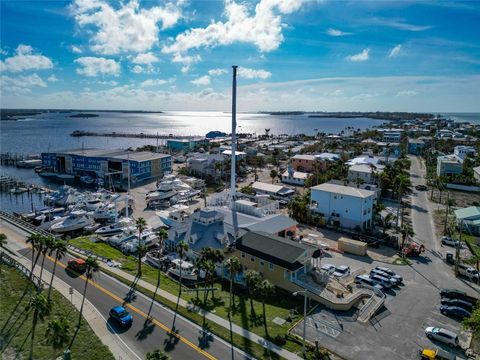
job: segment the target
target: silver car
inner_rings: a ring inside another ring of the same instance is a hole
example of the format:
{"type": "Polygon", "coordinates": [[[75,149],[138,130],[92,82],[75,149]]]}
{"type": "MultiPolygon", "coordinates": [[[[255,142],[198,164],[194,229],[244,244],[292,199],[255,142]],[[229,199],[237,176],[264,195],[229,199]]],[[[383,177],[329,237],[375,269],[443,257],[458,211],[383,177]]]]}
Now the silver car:
{"type": "Polygon", "coordinates": [[[425,330],[426,336],[431,340],[436,340],[444,343],[450,346],[455,347],[459,345],[458,335],[455,333],[446,329],[437,327],[427,327],[425,330]]]}

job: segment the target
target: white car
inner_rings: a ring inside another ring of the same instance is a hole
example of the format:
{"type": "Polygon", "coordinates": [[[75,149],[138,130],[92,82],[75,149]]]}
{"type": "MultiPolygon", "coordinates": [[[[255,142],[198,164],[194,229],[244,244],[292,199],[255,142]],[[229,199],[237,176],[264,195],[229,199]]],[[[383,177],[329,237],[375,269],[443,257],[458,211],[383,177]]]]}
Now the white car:
{"type": "Polygon", "coordinates": [[[331,264],[326,264],[321,267],[321,270],[325,271],[327,274],[331,274],[335,272],[336,268],[335,265],[331,264]]]}
{"type": "Polygon", "coordinates": [[[347,277],[349,274],[350,276],[350,267],[345,265],[341,265],[341,266],[336,267],[336,269],[333,273],[333,276],[340,278],[347,277]]]}
{"type": "Polygon", "coordinates": [[[437,327],[427,327],[425,330],[426,336],[431,340],[436,340],[444,343],[450,346],[454,347],[458,346],[459,341],[458,339],[458,335],[455,333],[446,329],[437,327]]]}
{"type": "Polygon", "coordinates": [[[461,247],[461,245],[459,241],[452,238],[448,236],[443,236],[441,239],[441,243],[444,245],[452,246],[453,247],[457,247],[457,246],[461,247]]]}

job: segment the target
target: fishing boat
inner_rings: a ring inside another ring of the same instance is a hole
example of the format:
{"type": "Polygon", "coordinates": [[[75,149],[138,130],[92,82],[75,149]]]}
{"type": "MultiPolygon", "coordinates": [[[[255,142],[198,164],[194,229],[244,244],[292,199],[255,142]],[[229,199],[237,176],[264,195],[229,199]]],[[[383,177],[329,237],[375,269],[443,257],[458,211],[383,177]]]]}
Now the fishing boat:
{"type": "Polygon", "coordinates": [[[168,270],[168,274],[178,279],[190,281],[197,281],[198,277],[198,273],[194,265],[190,262],[176,258],[171,261],[171,265],[168,270]]]}
{"type": "Polygon", "coordinates": [[[134,231],[136,228],[133,224],[133,220],[129,218],[121,218],[116,222],[107,226],[102,227],[96,230],[95,234],[102,236],[111,236],[122,233],[126,230],[129,229],[134,231]]]}
{"type": "Polygon", "coordinates": [[[123,243],[121,246],[121,250],[125,253],[133,253],[137,252],[139,244],[140,245],[141,244],[147,247],[149,247],[153,245],[156,240],[158,240],[158,237],[154,232],[150,231],[145,231],[147,232],[142,232],[140,240],[136,235],[133,239],[123,243]]]}

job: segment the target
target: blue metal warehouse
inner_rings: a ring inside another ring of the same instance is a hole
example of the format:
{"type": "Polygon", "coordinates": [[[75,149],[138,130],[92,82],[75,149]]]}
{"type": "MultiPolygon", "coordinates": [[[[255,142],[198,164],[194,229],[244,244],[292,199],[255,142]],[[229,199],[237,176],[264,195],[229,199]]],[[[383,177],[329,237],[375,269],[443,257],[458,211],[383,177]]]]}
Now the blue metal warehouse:
{"type": "Polygon", "coordinates": [[[69,174],[77,176],[89,175],[98,178],[118,183],[123,183],[127,181],[130,168],[130,181],[133,186],[138,183],[163,177],[166,172],[170,172],[172,168],[172,160],[171,155],[151,152],[130,152],[123,150],[83,149],[76,150],[41,153],[42,166],[60,174],[69,174]]]}

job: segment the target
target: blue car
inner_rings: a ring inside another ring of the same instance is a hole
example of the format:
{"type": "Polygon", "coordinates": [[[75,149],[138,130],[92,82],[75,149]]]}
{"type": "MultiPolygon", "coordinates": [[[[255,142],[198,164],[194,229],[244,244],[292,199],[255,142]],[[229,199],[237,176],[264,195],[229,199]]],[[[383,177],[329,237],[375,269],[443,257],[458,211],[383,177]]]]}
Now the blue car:
{"type": "Polygon", "coordinates": [[[444,315],[445,315],[457,318],[463,320],[463,319],[471,316],[470,312],[460,307],[455,306],[451,306],[443,305],[440,308],[440,312],[444,315]]]}
{"type": "Polygon", "coordinates": [[[133,319],[129,312],[127,312],[125,308],[121,306],[115,306],[109,311],[110,318],[120,325],[123,326],[127,327],[131,325],[133,321],[133,319]]]}

